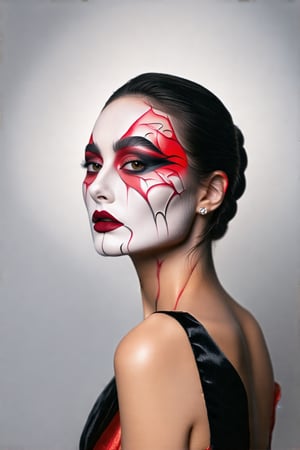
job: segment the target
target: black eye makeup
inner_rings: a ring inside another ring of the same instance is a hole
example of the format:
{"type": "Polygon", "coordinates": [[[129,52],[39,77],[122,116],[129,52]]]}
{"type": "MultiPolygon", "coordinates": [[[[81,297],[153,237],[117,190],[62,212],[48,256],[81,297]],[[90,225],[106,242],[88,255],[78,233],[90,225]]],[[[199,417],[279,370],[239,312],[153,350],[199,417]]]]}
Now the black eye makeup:
{"type": "Polygon", "coordinates": [[[174,164],[168,158],[160,157],[143,152],[131,151],[130,152],[122,150],[123,155],[118,155],[118,161],[117,165],[119,169],[126,171],[128,173],[147,173],[155,170],[160,167],[167,165],[174,164]]]}
{"type": "Polygon", "coordinates": [[[86,146],[85,155],[85,160],[82,161],[81,166],[87,170],[87,172],[92,173],[97,173],[102,168],[103,162],[102,158],[98,149],[94,144],[89,144],[86,146]]]}

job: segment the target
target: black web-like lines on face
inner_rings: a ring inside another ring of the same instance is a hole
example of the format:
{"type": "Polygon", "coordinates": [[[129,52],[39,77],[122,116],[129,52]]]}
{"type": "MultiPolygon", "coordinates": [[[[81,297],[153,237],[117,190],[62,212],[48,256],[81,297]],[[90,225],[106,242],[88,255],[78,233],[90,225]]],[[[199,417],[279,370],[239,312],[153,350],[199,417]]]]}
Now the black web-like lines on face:
{"type": "MultiPolygon", "coordinates": [[[[173,189],[173,193],[169,198],[165,206],[164,211],[159,211],[155,213],[148,199],[148,197],[146,201],[151,212],[156,229],[158,235],[159,233],[158,224],[157,226],[158,217],[160,216],[163,218],[166,228],[168,235],[169,233],[169,228],[166,216],[168,211],[168,209],[173,199],[177,196],[181,196],[182,193],[184,189],[180,192],[176,189],[173,183],[168,180],[169,181],[167,184],[165,177],[164,177],[160,174],[159,174],[161,178],[164,182],[164,184],[159,186],[167,186],[173,189]]],[[[178,173],[174,172],[172,173],[177,176],[179,179],[183,188],[183,182],[181,178],[178,173]]],[[[147,193],[153,188],[157,187],[159,185],[154,185],[156,186],[151,187],[147,193]]]]}
{"type": "Polygon", "coordinates": [[[101,248],[102,246],[102,251],[105,256],[110,256],[105,252],[104,248],[104,244],[105,234],[104,232],[102,239],[101,248]]]}
{"type": "MultiPolygon", "coordinates": [[[[126,255],[126,254],[123,250],[123,248],[126,244],[127,250],[127,252],[129,252],[129,248],[130,242],[133,236],[133,231],[129,226],[125,225],[122,226],[127,229],[128,229],[130,233],[130,237],[128,242],[127,243],[123,242],[120,244],[119,248],[121,255],[126,255]]],[[[109,254],[105,252],[104,247],[104,241],[106,234],[105,232],[103,235],[101,246],[102,250],[104,256],[110,256],[109,254]]]]}
{"type": "Polygon", "coordinates": [[[126,244],[123,242],[120,246],[120,251],[122,255],[125,255],[126,253],[125,254],[123,250],[123,246],[127,245],[126,246],[127,248],[127,252],[129,252],[129,247],[131,240],[133,237],[133,231],[129,226],[125,225],[124,224],[124,228],[128,229],[130,233],[130,237],[127,243],[128,244],[126,244]]]}
{"type": "MultiPolygon", "coordinates": [[[[157,234],[159,233],[157,222],[158,217],[160,216],[163,218],[166,228],[168,235],[169,233],[169,228],[166,217],[169,206],[174,197],[179,196],[182,194],[176,191],[170,196],[170,197],[165,207],[165,211],[164,212],[160,211],[156,213],[154,213],[153,209],[148,201],[147,202],[148,205],[152,215],[154,223],[156,228],[157,234]]],[[[131,240],[133,237],[133,231],[129,226],[125,225],[123,226],[128,229],[131,235],[127,244],[123,242],[120,246],[120,251],[122,255],[125,255],[126,253],[124,253],[123,248],[126,245],[127,252],[131,251],[130,250],[129,248],[131,240]]]]}
{"type": "MultiPolygon", "coordinates": [[[[181,193],[176,190],[173,184],[167,184],[167,186],[171,186],[174,191],[172,195],[169,198],[164,211],[159,211],[155,213],[149,201],[148,200],[146,201],[151,212],[156,229],[158,235],[159,232],[157,222],[158,217],[160,216],[163,218],[166,228],[168,235],[169,233],[169,229],[166,217],[168,210],[172,200],[177,196],[181,196],[181,193]]],[[[126,246],[126,251],[128,252],[130,251],[129,247],[132,239],[134,235],[133,231],[129,226],[124,224],[123,226],[130,232],[130,236],[128,241],[126,242],[128,243],[123,242],[121,243],[119,248],[121,255],[126,255],[126,252],[124,250],[124,246],[126,246]]],[[[102,241],[102,251],[105,256],[108,256],[104,249],[104,244],[105,234],[107,233],[104,233],[102,241]]],[[[180,178],[178,174],[178,177],[183,185],[181,178],[180,178]]],[[[158,186],[153,186],[156,187],[158,186]]]]}
{"type": "MultiPolygon", "coordinates": [[[[160,122],[150,122],[146,124],[150,126],[154,126],[155,131],[158,131],[166,137],[169,137],[165,134],[168,133],[169,133],[173,134],[173,130],[169,128],[167,128],[163,131],[161,131],[164,127],[164,123],[160,122]]],[[[149,135],[150,134],[155,134],[154,131],[150,131],[152,132],[148,132],[145,136],[149,135]]]]}

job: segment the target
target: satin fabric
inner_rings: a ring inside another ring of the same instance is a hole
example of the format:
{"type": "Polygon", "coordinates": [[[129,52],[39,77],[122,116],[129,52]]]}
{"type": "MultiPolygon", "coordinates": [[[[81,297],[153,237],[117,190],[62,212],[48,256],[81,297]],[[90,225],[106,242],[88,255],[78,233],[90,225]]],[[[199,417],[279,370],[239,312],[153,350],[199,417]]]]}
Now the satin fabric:
{"type": "MultiPolygon", "coordinates": [[[[96,450],[96,444],[100,445],[103,440],[103,434],[115,416],[118,418],[118,406],[117,391],[114,377],[108,384],[98,398],[89,415],[84,428],[80,439],[79,448],[81,450],[96,450]]],[[[114,422],[114,427],[110,429],[112,442],[114,442],[116,436],[119,432],[119,424],[116,419],[114,422]]],[[[118,450],[119,447],[115,448],[107,446],[104,450],[118,450]]]]}
{"type": "Polygon", "coordinates": [[[220,449],[243,450],[249,450],[249,429],[248,404],[246,392],[241,379],[236,370],[215,343],[201,323],[188,313],[174,311],[165,313],[171,316],[179,322],[184,329],[189,339],[196,361],[200,377],[207,410],[210,430],[210,446],[212,450],[220,449]]]}
{"type": "MultiPolygon", "coordinates": [[[[172,317],[179,322],[185,331],[189,340],[195,357],[205,399],[210,429],[210,447],[206,450],[249,450],[249,428],[248,405],[246,390],[238,373],[213,340],[200,322],[187,312],[171,311],[158,311],[172,317]]],[[[117,391],[114,377],[104,390],[96,402],[88,418],[80,440],[80,450],[121,450],[121,435],[118,408],[117,391]]],[[[280,396],[280,387],[276,382],[274,396],[274,410],[272,420],[272,429],[275,421],[275,408],[280,396]]]]}
{"type": "Polygon", "coordinates": [[[94,450],[121,450],[121,432],[119,412],[117,412],[114,416],[109,424],[104,431],[94,447],[94,450]]]}

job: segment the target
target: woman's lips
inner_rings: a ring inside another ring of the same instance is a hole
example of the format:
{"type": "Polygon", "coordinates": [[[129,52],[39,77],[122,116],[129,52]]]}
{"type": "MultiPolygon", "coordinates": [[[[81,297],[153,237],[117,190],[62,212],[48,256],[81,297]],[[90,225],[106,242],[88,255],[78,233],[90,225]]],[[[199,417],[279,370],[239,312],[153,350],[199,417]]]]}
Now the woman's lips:
{"type": "Polygon", "coordinates": [[[93,212],[92,220],[94,224],[94,229],[96,232],[103,233],[112,231],[124,225],[120,222],[117,219],[107,212],[105,211],[97,211],[97,210],[93,212]]]}

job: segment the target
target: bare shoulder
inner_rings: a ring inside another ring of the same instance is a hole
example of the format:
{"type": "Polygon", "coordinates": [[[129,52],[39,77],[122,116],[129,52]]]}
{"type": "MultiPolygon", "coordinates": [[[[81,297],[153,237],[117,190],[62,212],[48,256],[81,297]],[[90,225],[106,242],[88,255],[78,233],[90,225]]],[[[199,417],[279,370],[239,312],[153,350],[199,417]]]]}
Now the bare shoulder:
{"type": "Polygon", "coordinates": [[[178,358],[180,351],[184,352],[188,344],[184,335],[184,331],[177,323],[177,322],[165,314],[156,313],[150,316],[134,328],[122,339],[117,348],[115,354],[115,366],[116,370],[121,367],[125,369],[131,366],[135,369],[143,370],[144,369],[148,370],[150,365],[156,368],[157,365],[167,366],[167,362],[170,361],[177,355],[174,364],[178,358]]]}
{"type": "Polygon", "coordinates": [[[164,314],[157,313],[150,316],[126,335],[117,347],[115,354],[115,371],[118,395],[122,433],[122,448],[133,450],[151,450],[158,448],[177,450],[188,447],[190,431],[195,421],[199,421],[199,411],[203,410],[203,420],[206,420],[205,411],[205,406],[201,392],[201,385],[192,350],[184,330],[174,319],[164,314]]]}

